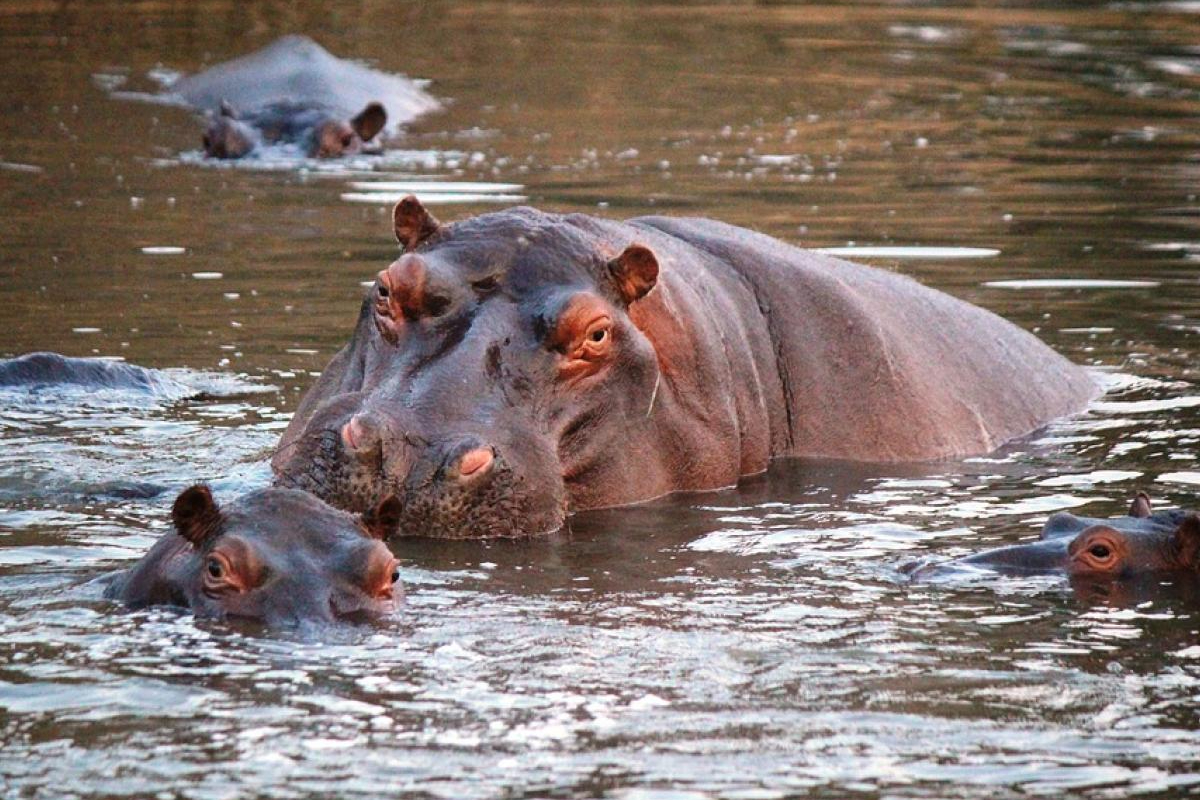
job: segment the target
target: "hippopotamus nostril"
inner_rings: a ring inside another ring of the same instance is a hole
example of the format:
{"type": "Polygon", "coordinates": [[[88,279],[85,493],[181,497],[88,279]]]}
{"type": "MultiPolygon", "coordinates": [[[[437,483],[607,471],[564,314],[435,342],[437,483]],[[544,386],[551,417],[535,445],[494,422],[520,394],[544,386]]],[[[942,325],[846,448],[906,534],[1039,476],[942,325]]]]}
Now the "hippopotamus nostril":
{"type": "Polygon", "coordinates": [[[491,447],[484,446],[469,450],[460,457],[457,471],[460,478],[467,479],[484,475],[491,470],[494,463],[495,454],[491,447]]]}
{"type": "Polygon", "coordinates": [[[361,456],[368,456],[377,452],[380,448],[382,441],[379,426],[371,414],[359,414],[353,416],[340,428],[340,435],[343,445],[347,451],[361,456]]]}

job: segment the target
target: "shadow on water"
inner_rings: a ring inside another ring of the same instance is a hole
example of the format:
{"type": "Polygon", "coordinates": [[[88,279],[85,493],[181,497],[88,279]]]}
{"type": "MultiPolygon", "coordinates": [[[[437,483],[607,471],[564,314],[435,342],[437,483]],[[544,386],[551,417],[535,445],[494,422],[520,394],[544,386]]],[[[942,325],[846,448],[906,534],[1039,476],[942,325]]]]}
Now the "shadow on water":
{"type": "Polygon", "coordinates": [[[908,582],[900,567],[1034,538],[1050,512],[1119,515],[1142,488],[1161,506],[1196,506],[1200,420],[1196,366],[1200,300],[1197,178],[1200,20],[1192,3],[1030,3],[990,7],[961,3],[389,3],[17,2],[0,6],[0,357],[38,350],[107,357],[268,390],[155,403],[0,402],[0,773],[14,797],[374,797],[386,791],[413,798],[584,797],[659,800],[879,797],[1178,796],[1200,788],[1196,687],[1200,679],[1200,614],[1194,586],[1092,585],[1022,578],[929,585],[908,582]],[[405,611],[387,624],[316,632],[260,631],[158,610],[125,614],[100,600],[93,579],[130,563],[165,529],[170,492],[203,478],[231,495],[270,481],[264,461],[300,397],[349,334],[368,280],[397,254],[386,213],[395,194],[414,183],[444,221],[514,202],[615,217],[667,212],[718,217],[809,247],[837,247],[1003,314],[1101,375],[1111,390],[1087,412],[982,458],[899,467],[787,461],[733,489],[578,515],[561,535],[523,542],[395,541],[409,595],[405,611]],[[383,71],[426,77],[446,110],[416,122],[371,164],[287,163],[285,169],[197,168],[199,128],[188,110],[113,100],[110,91],[155,91],[162,69],[192,73],[288,34],[300,32],[383,71]]]}

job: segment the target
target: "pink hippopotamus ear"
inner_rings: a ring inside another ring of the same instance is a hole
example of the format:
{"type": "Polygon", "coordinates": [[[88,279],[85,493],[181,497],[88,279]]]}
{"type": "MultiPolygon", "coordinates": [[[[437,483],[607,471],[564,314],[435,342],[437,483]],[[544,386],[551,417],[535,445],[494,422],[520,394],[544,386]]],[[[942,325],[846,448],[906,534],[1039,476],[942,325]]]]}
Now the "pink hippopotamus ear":
{"type": "Polygon", "coordinates": [[[399,498],[394,495],[389,495],[372,509],[362,514],[361,521],[363,527],[371,538],[383,541],[387,541],[398,530],[403,507],[402,503],[399,498]]]}
{"type": "Polygon", "coordinates": [[[1183,519],[1175,533],[1175,544],[1181,565],[1192,570],[1200,571],[1200,515],[1194,512],[1189,514],[1183,519]]]}
{"type": "Polygon", "coordinates": [[[411,251],[439,230],[440,223],[420,202],[416,196],[408,195],[399,201],[393,211],[394,232],[398,242],[407,251],[411,251]]]}
{"type": "Polygon", "coordinates": [[[643,297],[651,291],[657,282],[659,267],[657,259],[651,249],[639,244],[630,244],[620,255],[608,262],[607,266],[618,292],[627,305],[643,297]]]}
{"type": "Polygon", "coordinates": [[[198,484],[183,491],[175,500],[171,514],[177,533],[198,548],[220,533],[222,520],[220,510],[207,486],[198,484]]]}

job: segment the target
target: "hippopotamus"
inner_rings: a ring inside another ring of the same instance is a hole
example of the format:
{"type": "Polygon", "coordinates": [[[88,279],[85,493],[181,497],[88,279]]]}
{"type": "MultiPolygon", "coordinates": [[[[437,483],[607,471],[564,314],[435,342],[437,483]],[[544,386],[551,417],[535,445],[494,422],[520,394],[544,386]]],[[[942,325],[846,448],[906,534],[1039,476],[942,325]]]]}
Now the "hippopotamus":
{"type": "Polygon", "coordinates": [[[112,389],[148,394],[178,394],[191,392],[188,388],[153,370],[109,359],[69,357],[50,352],[34,352],[13,358],[0,360],[0,387],[26,387],[33,388],[55,385],[76,385],[94,389],[112,389]]]}
{"type": "Polygon", "coordinates": [[[1080,517],[1068,512],[1057,512],[1046,521],[1039,541],[991,549],[941,565],[924,566],[914,571],[914,577],[925,578],[958,574],[965,570],[984,569],[1006,574],[1062,574],[1072,578],[1094,578],[1128,580],[1163,574],[1181,574],[1200,578],[1200,515],[1178,509],[1153,512],[1149,496],[1143,492],[1136,495],[1126,516],[1107,519],[1080,517]]]}
{"type": "Polygon", "coordinates": [[[272,487],[244,495],[220,507],[207,486],[195,484],[175,499],[171,514],[174,530],[164,534],[135,566],[116,575],[107,586],[104,595],[134,609],[158,605],[183,607],[202,617],[246,619],[276,625],[342,620],[367,621],[392,613],[403,596],[396,560],[384,542],[396,527],[399,507],[395,498],[387,498],[360,519],[334,509],[305,492],[272,487]]]}
{"type": "Polygon", "coordinates": [[[676,491],[726,488],[783,456],[886,462],[940,459],[983,453],[1085,406],[1098,390],[1090,376],[1033,336],[995,315],[898,274],[803,250],[748,230],[710,220],[648,217],[619,221],[517,207],[443,225],[412,195],[395,206],[392,223],[403,253],[379,272],[363,301],[352,337],[304,397],[271,461],[279,484],[306,489],[338,507],[362,511],[392,492],[402,503],[400,534],[458,538],[536,534],[557,530],[574,511],[635,503],[676,491]]]}
{"type": "Polygon", "coordinates": [[[337,58],[309,38],[290,34],[251,54],[212,67],[193,76],[181,78],[168,87],[166,96],[209,114],[209,121],[202,139],[206,155],[217,158],[241,158],[265,143],[296,144],[310,157],[332,157],[358,153],[391,123],[392,130],[440,107],[438,101],[424,91],[420,83],[399,75],[391,75],[337,58]]]}

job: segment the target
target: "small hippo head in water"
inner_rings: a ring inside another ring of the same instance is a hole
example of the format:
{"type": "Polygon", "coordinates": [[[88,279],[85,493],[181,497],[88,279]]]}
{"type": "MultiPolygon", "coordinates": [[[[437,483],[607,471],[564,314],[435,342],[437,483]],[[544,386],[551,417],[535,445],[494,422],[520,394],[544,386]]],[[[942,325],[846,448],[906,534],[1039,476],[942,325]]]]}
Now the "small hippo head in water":
{"type": "Polygon", "coordinates": [[[246,113],[238,113],[229,103],[223,102],[219,111],[210,121],[202,138],[205,155],[212,158],[237,159],[246,156],[265,143],[289,143],[301,146],[309,157],[334,158],[358,153],[382,131],[387,121],[386,111],[380,103],[370,103],[352,119],[345,119],[325,108],[291,103],[278,103],[246,113]]]}
{"type": "Polygon", "coordinates": [[[234,109],[227,103],[222,103],[219,112],[212,117],[202,137],[202,144],[206,156],[221,159],[236,159],[244,157],[259,146],[262,142],[262,136],[254,127],[240,119],[234,109]]]}
{"type": "Polygon", "coordinates": [[[1178,510],[1152,512],[1150,498],[1144,493],[1138,493],[1125,517],[1102,519],[1080,517],[1062,511],[1049,518],[1038,541],[989,550],[945,564],[921,568],[913,575],[918,578],[952,574],[959,568],[982,568],[1006,574],[1064,574],[1073,579],[1132,580],[1157,574],[1183,574],[1200,577],[1200,516],[1178,510]]]}
{"type": "Polygon", "coordinates": [[[117,575],[104,594],[133,608],[164,604],[190,608],[198,617],[251,619],[273,625],[342,620],[367,621],[392,613],[403,596],[395,559],[383,541],[397,526],[398,505],[393,497],[359,519],[334,509],[302,491],[275,488],[257,491],[219,507],[208,488],[200,484],[183,491],[174,502],[171,516],[175,531],[164,535],[134,567],[117,575]]]}

